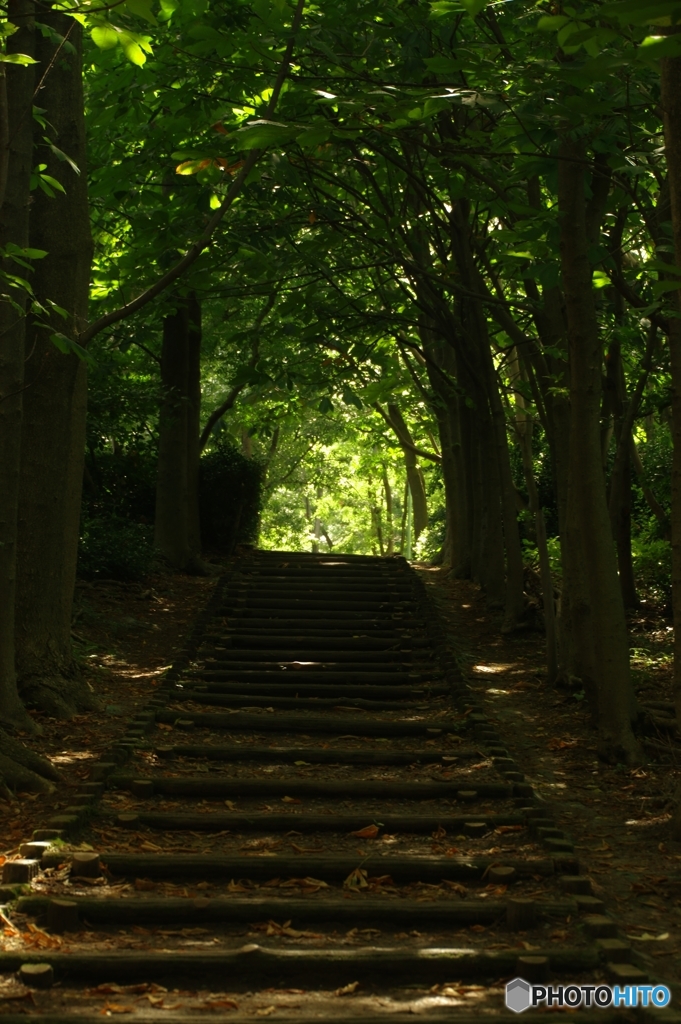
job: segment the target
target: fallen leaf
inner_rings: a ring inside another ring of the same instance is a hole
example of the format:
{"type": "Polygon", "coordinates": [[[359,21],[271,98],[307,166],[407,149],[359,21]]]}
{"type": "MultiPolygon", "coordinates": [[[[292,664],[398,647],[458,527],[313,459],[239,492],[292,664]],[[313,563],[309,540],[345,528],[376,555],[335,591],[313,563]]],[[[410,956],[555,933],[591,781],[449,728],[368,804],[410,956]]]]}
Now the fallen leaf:
{"type": "Polygon", "coordinates": [[[580,740],[569,737],[562,739],[558,737],[554,737],[547,744],[548,749],[553,750],[561,750],[578,746],[580,740]]]}
{"type": "Polygon", "coordinates": [[[644,932],[640,935],[633,935],[629,934],[629,938],[635,941],[664,941],[670,938],[670,932],[664,932],[658,935],[651,934],[647,932],[644,932]]]}
{"type": "Polygon", "coordinates": [[[248,891],[247,887],[235,882],[233,878],[227,886],[228,891],[233,892],[246,892],[248,891]]]}
{"type": "Polygon", "coordinates": [[[343,996],[347,995],[352,994],[358,989],[359,985],[359,981],[355,981],[335,990],[334,993],[335,996],[343,996]]]}
{"type": "Polygon", "coordinates": [[[275,1012],[277,1008],[274,1004],[269,1006],[256,1010],[256,1015],[262,1017],[269,1016],[275,1012]]]}
{"type": "Polygon", "coordinates": [[[227,998],[221,998],[219,999],[205,999],[200,1005],[203,1007],[211,1009],[238,1009],[238,1003],[231,999],[227,998]]]}
{"type": "Polygon", "coordinates": [[[229,800],[225,800],[225,804],[230,811],[234,811],[237,809],[236,805],[233,801],[229,800]]]}
{"type": "Polygon", "coordinates": [[[133,1007],[129,1006],[124,1006],[120,1004],[112,1003],[107,1002],[100,1012],[102,1015],[117,1014],[125,1014],[134,1012],[133,1007]]]}
{"type": "Polygon", "coordinates": [[[359,868],[355,868],[346,878],[343,883],[343,888],[354,889],[363,889],[368,887],[368,880],[367,882],[368,873],[366,870],[359,868]]]}
{"type": "Polygon", "coordinates": [[[359,838],[366,839],[375,838],[379,832],[379,826],[373,824],[356,831],[350,832],[349,834],[359,838]]]}
{"type": "Polygon", "coordinates": [[[150,891],[156,889],[156,885],[152,880],[146,879],[136,878],[134,884],[135,889],[139,891],[150,891]]]}
{"type": "Polygon", "coordinates": [[[289,804],[300,804],[301,800],[300,799],[285,795],[282,799],[282,802],[289,804]]]}

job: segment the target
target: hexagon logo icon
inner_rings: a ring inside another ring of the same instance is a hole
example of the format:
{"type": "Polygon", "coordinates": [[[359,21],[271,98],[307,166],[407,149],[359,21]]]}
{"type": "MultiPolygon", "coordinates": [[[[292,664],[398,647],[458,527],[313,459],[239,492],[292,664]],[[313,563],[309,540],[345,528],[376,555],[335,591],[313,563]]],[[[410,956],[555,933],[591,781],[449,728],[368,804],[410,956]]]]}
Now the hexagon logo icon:
{"type": "Polygon", "coordinates": [[[523,979],[517,978],[506,984],[505,1004],[507,1008],[516,1013],[524,1012],[531,1004],[531,986],[523,979]]]}

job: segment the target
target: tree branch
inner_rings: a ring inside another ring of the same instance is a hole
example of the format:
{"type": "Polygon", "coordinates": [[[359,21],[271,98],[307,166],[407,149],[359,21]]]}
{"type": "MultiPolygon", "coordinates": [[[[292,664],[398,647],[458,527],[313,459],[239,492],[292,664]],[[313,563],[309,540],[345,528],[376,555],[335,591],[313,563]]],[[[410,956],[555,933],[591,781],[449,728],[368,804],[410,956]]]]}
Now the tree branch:
{"type": "Polygon", "coordinates": [[[410,450],[415,454],[421,457],[438,464],[442,462],[441,456],[422,449],[414,445],[410,440],[406,438],[392,419],[385,411],[377,401],[373,406],[383,418],[396,435],[400,444],[410,450]]]}

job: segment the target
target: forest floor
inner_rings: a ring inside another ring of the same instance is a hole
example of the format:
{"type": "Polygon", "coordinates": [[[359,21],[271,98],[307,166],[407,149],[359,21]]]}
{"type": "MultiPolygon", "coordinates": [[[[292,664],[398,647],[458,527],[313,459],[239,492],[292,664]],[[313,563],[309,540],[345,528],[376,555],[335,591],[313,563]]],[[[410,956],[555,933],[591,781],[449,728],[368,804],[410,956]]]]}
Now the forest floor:
{"type": "MultiPolygon", "coordinates": [[[[574,692],[546,687],[545,638],[537,631],[501,636],[496,617],[487,612],[480,590],[470,582],[447,577],[440,569],[421,567],[422,575],[433,587],[441,615],[457,648],[465,682],[482,698],[504,742],[539,795],[546,800],[560,826],[573,838],[582,873],[592,877],[594,894],[603,899],[650,973],[674,985],[681,984],[681,843],[670,840],[668,804],[681,774],[681,747],[672,745],[664,734],[657,738],[658,751],[647,750],[648,762],[637,768],[606,765],[597,759],[595,733],[590,727],[588,709],[574,692]]],[[[672,701],[672,630],[668,619],[645,607],[630,619],[634,684],[641,703],[672,701]]],[[[672,1002],[678,1003],[681,993],[678,989],[672,1002]]]]}
{"type": "Polygon", "coordinates": [[[206,603],[215,584],[215,578],[162,574],[153,574],[141,582],[128,583],[111,580],[77,583],[73,632],[76,652],[83,675],[99,705],[97,710],[78,715],[67,721],[59,721],[35,712],[31,715],[43,730],[41,736],[27,740],[32,748],[49,758],[62,775],[62,780],[53,796],[24,793],[12,804],[0,799],[0,855],[27,838],[53,814],[57,814],[73,802],[72,794],[89,775],[90,765],[124,733],[134,712],[148,700],[164,671],[169,668],[196,616],[206,603]]]}
{"type": "MultiPolygon", "coordinates": [[[[469,582],[453,579],[437,568],[421,566],[420,571],[439,607],[450,639],[457,649],[464,682],[482,698],[511,755],[574,841],[582,872],[592,877],[594,894],[603,898],[651,975],[673,985],[681,984],[681,844],[670,841],[666,807],[681,770],[681,752],[662,737],[653,760],[636,769],[599,763],[586,707],[576,694],[546,687],[543,636],[534,630],[502,637],[496,617],[487,612],[479,589],[469,582]]],[[[145,703],[178,650],[195,616],[207,602],[215,579],[156,575],[137,585],[105,581],[79,585],[74,632],[85,676],[100,704],[99,709],[65,722],[40,719],[45,733],[31,745],[48,756],[64,775],[64,783],[50,799],[23,794],[12,805],[0,801],[0,853],[10,854],[32,831],[72,802],[71,794],[89,774],[90,764],[121,735],[134,711],[145,703]]],[[[671,631],[667,620],[653,613],[637,616],[631,623],[636,685],[644,702],[671,699],[671,631]]],[[[675,991],[673,1003],[681,999],[681,990],[675,991]]]]}

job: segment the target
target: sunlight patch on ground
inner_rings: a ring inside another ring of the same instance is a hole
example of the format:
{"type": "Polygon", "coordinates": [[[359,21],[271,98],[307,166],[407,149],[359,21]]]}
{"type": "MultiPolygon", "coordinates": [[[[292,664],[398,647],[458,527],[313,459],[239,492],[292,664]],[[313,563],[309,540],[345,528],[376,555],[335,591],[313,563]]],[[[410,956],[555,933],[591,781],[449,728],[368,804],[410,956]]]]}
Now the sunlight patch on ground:
{"type": "Polygon", "coordinates": [[[642,819],[630,819],[625,822],[626,825],[632,827],[646,827],[663,824],[671,820],[671,814],[663,814],[658,816],[642,819]]]}
{"type": "Polygon", "coordinates": [[[511,670],[515,667],[515,663],[491,663],[489,664],[478,664],[473,666],[473,671],[482,674],[503,674],[511,670]]]}
{"type": "Polygon", "coordinates": [[[96,752],[88,751],[62,751],[54,755],[48,755],[48,759],[54,764],[71,764],[80,761],[90,760],[99,756],[96,752]]]}

